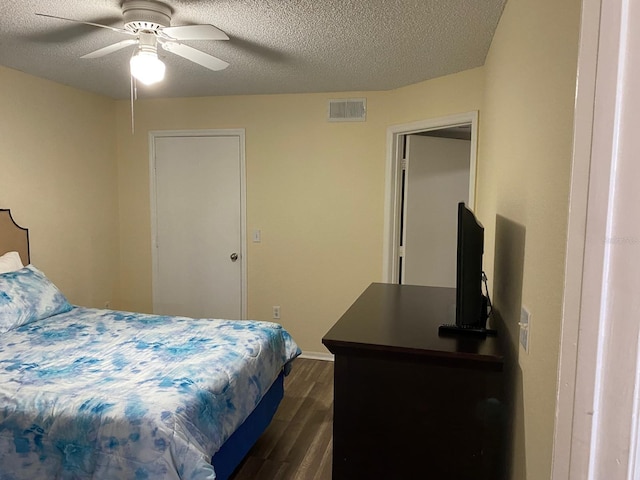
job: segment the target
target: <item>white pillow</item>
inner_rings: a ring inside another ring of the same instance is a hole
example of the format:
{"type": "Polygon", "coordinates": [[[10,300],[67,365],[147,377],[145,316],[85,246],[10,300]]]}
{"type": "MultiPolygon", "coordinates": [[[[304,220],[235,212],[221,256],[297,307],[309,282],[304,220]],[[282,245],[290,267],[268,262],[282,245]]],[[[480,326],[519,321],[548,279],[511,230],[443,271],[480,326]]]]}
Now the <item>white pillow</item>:
{"type": "Polygon", "coordinates": [[[17,251],[12,251],[0,256],[0,274],[5,273],[16,271],[21,269],[24,267],[22,263],[19,255],[17,251]]]}

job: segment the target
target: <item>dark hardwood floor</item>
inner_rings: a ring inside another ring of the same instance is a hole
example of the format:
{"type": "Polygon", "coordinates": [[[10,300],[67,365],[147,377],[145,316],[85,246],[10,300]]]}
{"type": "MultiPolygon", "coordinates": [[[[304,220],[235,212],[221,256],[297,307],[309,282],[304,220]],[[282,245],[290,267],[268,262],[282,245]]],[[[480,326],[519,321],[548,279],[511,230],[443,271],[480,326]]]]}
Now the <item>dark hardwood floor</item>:
{"type": "Polygon", "coordinates": [[[285,394],[271,424],[251,450],[229,480],[331,480],[332,448],[333,391],[333,362],[297,358],[294,363],[292,371],[285,381],[285,394]]]}

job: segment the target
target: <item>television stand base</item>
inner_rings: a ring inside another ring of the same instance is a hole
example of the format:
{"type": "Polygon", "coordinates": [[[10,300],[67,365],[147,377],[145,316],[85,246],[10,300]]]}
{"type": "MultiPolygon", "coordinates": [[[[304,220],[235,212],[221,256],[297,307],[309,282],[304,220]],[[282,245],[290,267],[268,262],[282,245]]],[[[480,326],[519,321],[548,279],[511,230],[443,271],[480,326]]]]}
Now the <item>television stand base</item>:
{"type": "Polygon", "coordinates": [[[480,337],[493,336],[497,336],[497,331],[493,329],[489,329],[481,327],[471,326],[460,326],[453,324],[444,324],[439,326],[438,331],[439,335],[446,336],[456,336],[460,335],[480,337]]]}

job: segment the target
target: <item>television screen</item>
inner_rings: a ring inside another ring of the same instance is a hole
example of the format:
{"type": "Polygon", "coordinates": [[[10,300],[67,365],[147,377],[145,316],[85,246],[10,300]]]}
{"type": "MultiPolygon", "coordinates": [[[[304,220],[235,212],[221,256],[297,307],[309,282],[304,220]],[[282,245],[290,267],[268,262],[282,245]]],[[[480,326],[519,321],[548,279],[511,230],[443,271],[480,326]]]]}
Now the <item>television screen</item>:
{"type": "Polygon", "coordinates": [[[458,205],[457,244],[456,300],[456,326],[476,326],[484,329],[486,320],[486,305],[483,301],[482,288],[482,263],[484,243],[484,229],[471,210],[461,201],[458,205]],[[485,310],[483,315],[483,303],[485,310]]]}
{"type": "Polygon", "coordinates": [[[456,298],[456,313],[455,324],[439,325],[439,333],[443,335],[474,335],[482,337],[497,334],[496,330],[487,329],[488,308],[490,304],[487,286],[487,296],[483,296],[482,289],[483,281],[487,281],[483,271],[484,228],[476,218],[474,213],[461,201],[458,205],[457,232],[456,298]]]}

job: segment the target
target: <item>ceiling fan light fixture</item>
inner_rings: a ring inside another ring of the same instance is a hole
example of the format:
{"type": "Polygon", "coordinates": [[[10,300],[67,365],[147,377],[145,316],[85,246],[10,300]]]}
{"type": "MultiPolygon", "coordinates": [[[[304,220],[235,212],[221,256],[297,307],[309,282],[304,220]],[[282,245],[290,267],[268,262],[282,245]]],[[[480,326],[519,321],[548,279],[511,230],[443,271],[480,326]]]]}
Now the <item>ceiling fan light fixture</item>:
{"type": "Polygon", "coordinates": [[[200,50],[182,43],[181,40],[229,40],[228,34],[212,25],[206,24],[171,26],[172,9],[166,4],[157,0],[122,0],[121,6],[125,24],[123,29],[102,24],[37,13],[37,15],[106,29],[128,36],[129,38],[86,54],[80,58],[95,59],[119,51],[131,45],[138,46],[130,60],[130,75],[142,84],[151,85],[164,80],[165,65],[158,57],[157,51],[159,44],[167,51],[213,71],[223,70],[228,67],[229,63],[200,50]]]}
{"type": "Polygon", "coordinates": [[[145,85],[151,85],[159,82],[163,80],[165,75],[165,65],[158,57],[156,52],[140,49],[135,55],[131,57],[130,66],[131,75],[145,85]]]}

